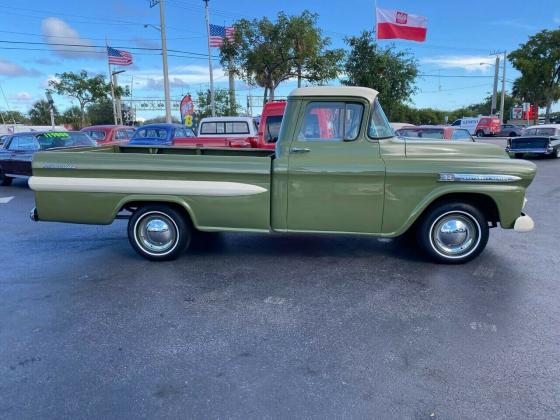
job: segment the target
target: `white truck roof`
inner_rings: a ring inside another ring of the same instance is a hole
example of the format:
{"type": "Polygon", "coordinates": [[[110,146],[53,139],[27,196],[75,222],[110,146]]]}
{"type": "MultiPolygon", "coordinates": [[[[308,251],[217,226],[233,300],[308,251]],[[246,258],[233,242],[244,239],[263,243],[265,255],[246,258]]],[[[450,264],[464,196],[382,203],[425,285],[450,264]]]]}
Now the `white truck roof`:
{"type": "Polygon", "coordinates": [[[365,98],[370,102],[374,101],[378,94],[376,90],[364,87],[346,86],[320,86],[318,87],[309,87],[297,88],[292,91],[289,96],[295,97],[300,96],[356,96],[365,98]]]}

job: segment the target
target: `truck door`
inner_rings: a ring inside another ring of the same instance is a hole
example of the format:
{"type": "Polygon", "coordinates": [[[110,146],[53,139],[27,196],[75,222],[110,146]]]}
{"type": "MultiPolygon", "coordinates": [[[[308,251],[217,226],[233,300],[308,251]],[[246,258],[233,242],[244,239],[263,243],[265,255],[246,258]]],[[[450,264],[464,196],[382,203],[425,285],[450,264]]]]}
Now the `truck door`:
{"type": "Polygon", "coordinates": [[[370,140],[367,135],[368,119],[367,111],[370,106],[364,101],[312,101],[307,102],[304,107],[304,114],[298,123],[289,151],[288,194],[288,209],[287,226],[289,231],[351,232],[370,233],[379,232],[381,228],[384,192],[385,165],[380,155],[379,142],[370,140]]]}

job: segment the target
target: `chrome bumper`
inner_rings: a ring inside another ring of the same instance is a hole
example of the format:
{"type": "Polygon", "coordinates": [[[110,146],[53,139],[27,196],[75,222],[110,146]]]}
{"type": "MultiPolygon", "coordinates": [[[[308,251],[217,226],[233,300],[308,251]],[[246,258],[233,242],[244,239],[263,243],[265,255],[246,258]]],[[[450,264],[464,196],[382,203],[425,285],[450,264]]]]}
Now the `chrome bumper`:
{"type": "Polygon", "coordinates": [[[29,215],[30,219],[35,222],[39,221],[38,214],[36,209],[35,207],[30,211],[29,215]]]}
{"type": "Polygon", "coordinates": [[[534,228],[534,222],[532,218],[524,213],[521,213],[521,216],[518,217],[515,222],[514,226],[514,230],[517,232],[529,232],[533,230],[534,228]]]}

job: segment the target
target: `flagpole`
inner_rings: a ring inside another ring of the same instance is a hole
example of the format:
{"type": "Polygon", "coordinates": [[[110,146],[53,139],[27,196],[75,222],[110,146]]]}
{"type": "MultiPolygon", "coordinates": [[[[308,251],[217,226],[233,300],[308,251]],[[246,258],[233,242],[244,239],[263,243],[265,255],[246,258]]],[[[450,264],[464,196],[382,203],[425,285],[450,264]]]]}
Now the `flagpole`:
{"type": "Polygon", "coordinates": [[[210,97],[211,113],[214,118],[215,115],[215,97],[214,88],[213,73],[211,53],[210,38],[210,27],[209,23],[208,2],[210,0],[203,0],[205,3],[205,14],[206,26],[208,38],[208,62],[209,66],[210,86],[210,97]]]}
{"type": "Polygon", "coordinates": [[[115,95],[114,91],[113,78],[111,69],[111,65],[109,59],[108,48],[108,44],[107,37],[105,37],[106,49],[108,64],[109,79],[111,88],[111,93],[113,112],[114,120],[114,124],[117,125],[117,114],[115,100],[115,95]]]}
{"type": "Polygon", "coordinates": [[[374,1],[375,13],[374,12],[375,20],[374,26],[375,30],[375,37],[376,41],[378,41],[378,37],[377,22],[377,13],[378,5],[377,0],[374,1]]]}

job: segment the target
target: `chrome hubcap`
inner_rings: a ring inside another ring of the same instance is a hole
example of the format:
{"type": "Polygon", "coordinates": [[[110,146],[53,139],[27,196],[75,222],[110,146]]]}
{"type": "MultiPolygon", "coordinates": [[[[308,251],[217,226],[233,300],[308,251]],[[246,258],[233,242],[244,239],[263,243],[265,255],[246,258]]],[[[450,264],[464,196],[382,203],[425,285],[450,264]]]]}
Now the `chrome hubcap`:
{"type": "Polygon", "coordinates": [[[148,214],[137,223],[136,234],[139,244],[149,252],[158,254],[165,253],[171,249],[175,244],[177,239],[177,230],[175,224],[167,216],[157,213],[159,214],[148,214]]]}
{"type": "Polygon", "coordinates": [[[442,217],[434,223],[431,234],[432,243],[439,252],[448,256],[460,256],[469,252],[475,245],[478,241],[479,233],[474,221],[468,216],[461,214],[449,214],[442,217]]]}

